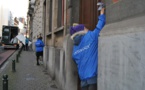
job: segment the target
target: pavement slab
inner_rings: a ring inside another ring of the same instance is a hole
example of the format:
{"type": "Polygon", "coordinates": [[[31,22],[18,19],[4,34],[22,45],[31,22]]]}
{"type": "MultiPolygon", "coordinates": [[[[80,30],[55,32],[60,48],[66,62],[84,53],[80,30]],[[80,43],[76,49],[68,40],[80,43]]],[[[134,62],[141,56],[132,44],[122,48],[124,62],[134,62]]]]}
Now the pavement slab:
{"type": "MultiPolygon", "coordinates": [[[[16,72],[12,72],[12,59],[16,58],[14,57],[16,56],[13,56],[7,60],[7,62],[3,65],[4,66],[0,68],[0,79],[5,74],[9,75],[8,76],[8,82],[9,82],[8,86],[9,90],[61,90],[56,86],[55,81],[52,80],[49,74],[49,72],[46,72],[46,70],[44,68],[43,64],[42,64],[39,66],[36,65],[36,60],[35,53],[31,51],[22,51],[22,54],[20,56],[19,61],[20,62],[16,63],[16,72]]],[[[1,79],[0,84],[0,90],[2,90],[2,79],[1,79]]]]}

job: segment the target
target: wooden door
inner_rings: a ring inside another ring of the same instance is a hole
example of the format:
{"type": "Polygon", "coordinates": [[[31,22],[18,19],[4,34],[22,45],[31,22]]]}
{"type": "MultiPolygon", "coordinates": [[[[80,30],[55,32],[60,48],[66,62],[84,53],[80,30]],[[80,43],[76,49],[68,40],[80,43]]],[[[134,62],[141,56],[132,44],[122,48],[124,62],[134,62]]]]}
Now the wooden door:
{"type": "Polygon", "coordinates": [[[84,24],[86,28],[87,27],[89,30],[93,30],[94,29],[96,25],[98,20],[98,14],[99,16],[98,12],[99,13],[97,10],[97,2],[103,1],[101,0],[80,0],[80,14],[79,18],[80,18],[79,22],[80,24],[84,24]]]}
{"type": "MultiPolygon", "coordinates": [[[[94,28],[95,28],[98,21],[99,12],[97,10],[98,6],[97,8],[97,2],[100,2],[104,0],[80,0],[80,9],[79,16],[80,14],[79,19],[80,19],[79,22],[80,24],[84,24],[86,28],[88,28],[90,30],[94,30],[94,28]]],[[[81,90],[80,80],[78,77],[78,90],[81,90]]]]}

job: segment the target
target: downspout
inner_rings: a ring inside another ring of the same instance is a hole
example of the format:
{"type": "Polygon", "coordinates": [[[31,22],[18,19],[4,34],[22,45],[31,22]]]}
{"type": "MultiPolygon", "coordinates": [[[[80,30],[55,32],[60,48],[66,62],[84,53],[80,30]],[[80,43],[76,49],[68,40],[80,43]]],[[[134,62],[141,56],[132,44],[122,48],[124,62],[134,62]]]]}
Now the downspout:
{"type": "MultiPolygon", "coordinates": [[[[62,0],[64,1],[64,13],[63,11],[64,15],[64,31],[63,35],[66,36],[67,32],[67,1],[66,0],[62,0]]],[[[64,38],[64,37],[63,36],[63,38],[64,38]]]]}
{"type": "Polygon", "coordinates": [[[67,32],[68,35],[70,32],[69,27],[72,26],[73,23],[71,22],[73,21],[72,18],[72,0],[67,0],[69,1],[68,6],[69,4],[68,8],[70,16],[69,17],[69,21],[70,19],[67,32]]]}

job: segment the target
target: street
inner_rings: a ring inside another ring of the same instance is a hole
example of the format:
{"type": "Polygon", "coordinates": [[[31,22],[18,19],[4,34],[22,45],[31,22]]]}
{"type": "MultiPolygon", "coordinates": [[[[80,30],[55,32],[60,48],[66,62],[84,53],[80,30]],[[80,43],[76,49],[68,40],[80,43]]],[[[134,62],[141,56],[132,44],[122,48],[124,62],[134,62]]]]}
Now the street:
{"type": "Polygon", "coordinates": [[[0,48],[0,53],[3,53],[5,51],[1,45],[0,48]]]}
{"type": "Polygon", "coordinates": [[[0,68],[4,63],[15,51],[16,50],[4,50],[4,49],[1,45],[0,48],[0,68]]]}

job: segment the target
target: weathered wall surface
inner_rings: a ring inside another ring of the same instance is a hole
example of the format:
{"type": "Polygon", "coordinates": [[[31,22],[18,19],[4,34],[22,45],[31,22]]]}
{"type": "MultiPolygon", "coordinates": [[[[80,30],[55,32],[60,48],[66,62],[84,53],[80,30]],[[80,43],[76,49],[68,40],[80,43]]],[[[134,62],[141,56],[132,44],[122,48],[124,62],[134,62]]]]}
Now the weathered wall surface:
{"type": "Polygon", "coordinates": [[[112,0],[106,0],[106,5],[107,9],[106,10],[107,24],[103,30],[101,32],[99,40],[99,61],[98,82],[98,90],[144,90],[145,88],[145,71],[144,73],[145,65],[144,67],[145,61],[145,54],[144,56],[145,46],[145,8],[143,8],[145,4],[143,0],[138,0],[137,2],[134,0],[119,0],[119,2],[112,4],[112,0]]]}
{"type": "Polygon", "coordinates": [[[106,12],[107,18],[107,22],[110,23],[126,19],[127,18],[137,15],[143,12],[145,12],[145,7],[144,9],[145,4],[145,1],[143,0],[118,0],[118,1],[117,3],[113,3],[113,0],[105,0],[106,6],[106,12]]]}
{"type": "Polygon", "coordinates": [[[63,45],[63,49],[60,49],[52,47],[48,47],[46,48],[45,46],[45,51],[43,52],[48,52],[47,55],[45,53],[44,57],[45,59],[48,55],[49,57],[48,60],[44,59],[44,65],[47,69],[49,73],[52,77],[52,78],[56,80],[56,82],[61,89],[62,87],[62,90],[77,90],[78,78],[77,70],[75,62],[72,59],[72,40],[71,40],[69,35],[68,34],[65,38],[63,45]]]}
{"type": "MultiPolygon", "coordinates": [[[[36,42],[37,36],[38,35],[41,33],[42,35],[43,25],[43,0],[37,0],[36,3],[34,10],[33,17],[33,27],[32,25],[33,29],[32,28],[33,33],[32,40],[34,41],[32,41],[34,44],[35,40],[36,42]]],[[[33,50],[35,50],[35,45],[33,44],[33,50]]]]}
{"type": "Polygon", "coordinates": [[[143,15],[138,17],[137,17],[119,22],[112,24],[110,24],[106,25],[101,34],[101,36],[99,40],[99,65],[98,84],[98,90],[144,90],[145,88],[145,70],[144,72],[145,66],[145,54],[144,56],[145,50],[145,15],[143,15]]]}

